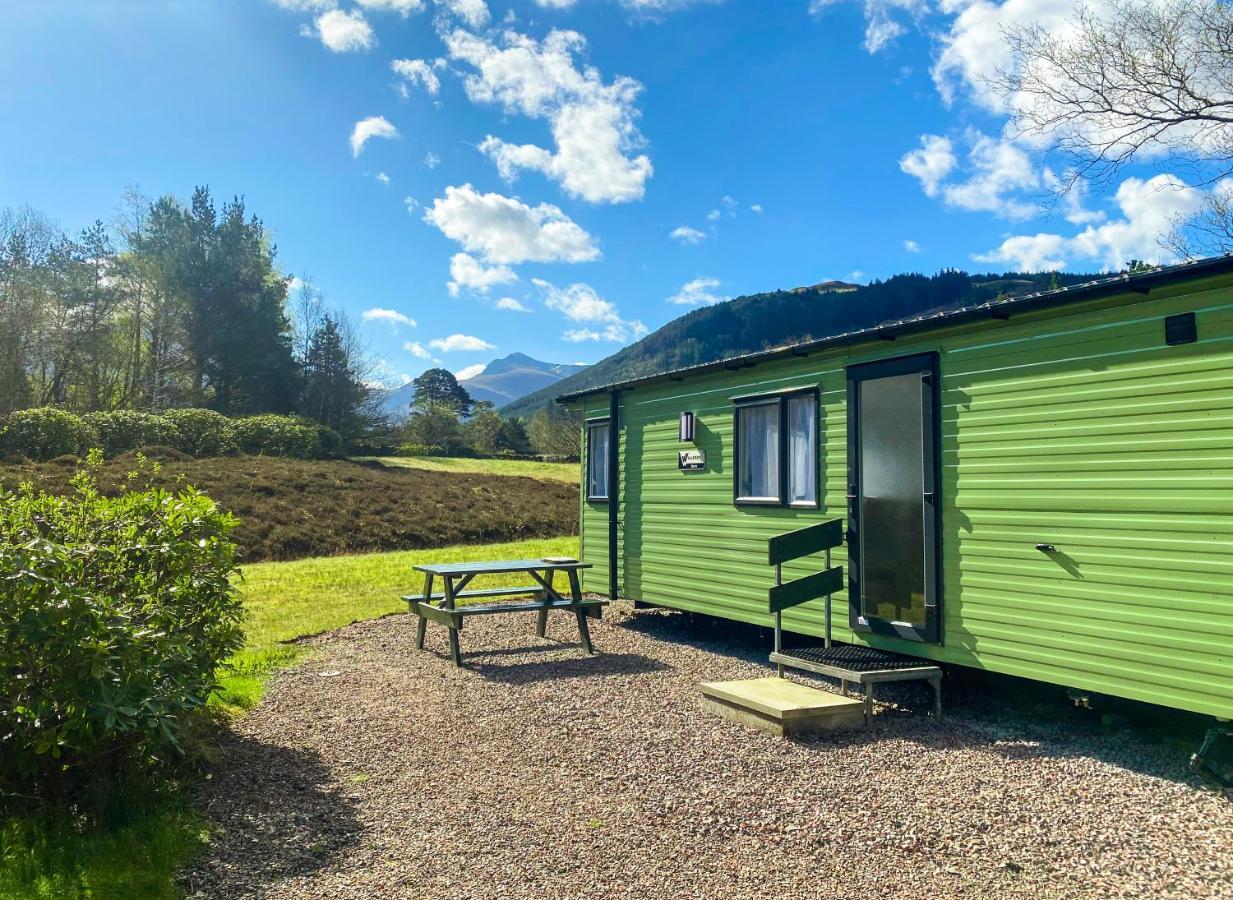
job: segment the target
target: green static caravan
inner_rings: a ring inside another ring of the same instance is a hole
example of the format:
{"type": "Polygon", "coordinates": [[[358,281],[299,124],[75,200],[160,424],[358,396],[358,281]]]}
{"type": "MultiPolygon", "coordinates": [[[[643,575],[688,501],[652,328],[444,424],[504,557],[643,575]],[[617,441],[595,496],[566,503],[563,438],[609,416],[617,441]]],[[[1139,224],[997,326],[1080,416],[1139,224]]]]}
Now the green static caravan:
{"type": "MultiPolygon", "coordinates": [[[[834,553],[847,572],[845,592],[834,596],[834,637],[838,640],[1233,719],[1233,257],[1221,257],[943,312],[863,331],[594,388],[558,398],[585,415],[581,510],[586,589],[769,627],[767,538],[817,522],[843,519],[847,542],[834,553]]],[[[820,636],[824,622],[821,600],[785,611],[785,630],[820,636]]],[[[785,564],[785,580],[818,570],[819,558],[785,564]]]]}

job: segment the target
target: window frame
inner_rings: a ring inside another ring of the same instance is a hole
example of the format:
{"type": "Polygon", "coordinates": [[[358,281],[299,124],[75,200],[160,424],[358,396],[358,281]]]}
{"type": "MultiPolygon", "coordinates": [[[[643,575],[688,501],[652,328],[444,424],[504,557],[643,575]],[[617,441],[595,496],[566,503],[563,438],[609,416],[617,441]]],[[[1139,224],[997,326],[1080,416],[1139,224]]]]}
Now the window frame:
{"type": "Polygon", "coordinates": [[[613,440],[610,416],[585,420],[586,436],[586,458],[584,470],[586,501],[592,503],[608,503],[610,498],[611,474],[608,470],[611,465],[611,441],[613,440]],[[591,494],[592,478],[592,466],[595,459],[593,448],[593,435],[596,427],[604,427],[608,429],[608,445],[604,454],[605,475],[602,495],[595,495],[591,494]]]}
{"type": "Polygon", "coordinates": [[[804,510],[820,509],[821,474],[820,431],[820,392],[817,386],[808,386],[741,396],[731,398],[733,403],[733,502],[735,506],[782,508],[804,510]],[[778,496],[774,498],[742,498],[740,494],[741,459],[741,410],[752,407],[778,405],[779,438],[778,457],[779,467],[778,496]],[[788,408],[791,399],[812,398],[814,418],[813,462],[814,466],[814,491],[812,500],[789,501],[789,465],[790,443],[788,408]]]}

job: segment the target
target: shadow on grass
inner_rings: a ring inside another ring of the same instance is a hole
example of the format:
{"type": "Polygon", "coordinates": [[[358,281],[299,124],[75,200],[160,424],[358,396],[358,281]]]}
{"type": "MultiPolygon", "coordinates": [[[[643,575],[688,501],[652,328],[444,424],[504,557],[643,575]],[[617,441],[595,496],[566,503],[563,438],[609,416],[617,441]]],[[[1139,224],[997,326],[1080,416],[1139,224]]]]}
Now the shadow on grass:
{"type": "Polygon", "coordinates": [[[264,896],[269,885],[289,878],[310,874],[326,866],[358,842],[362,829],[352,803],[345,797],[317,752],[273,745],[230,732],[223,739],[213,778],[198,793],[197,806],[211,831],[209,845],[180,872],[179,883],[184,895],[217,898],[264,896]]]}
{"type": "Polygon", "coordinates": [[[204,841],[204,823],[177,800],[164,797],[134,801],[120,818],[87,826],[68,814],[20,815],[0,819],[0,897],[4,900],[77,900],[128,900],[137,896],[146,900],[170,900],[180,895],[174,886],[175,871],[184,860],[200,850],[204,841]]]}

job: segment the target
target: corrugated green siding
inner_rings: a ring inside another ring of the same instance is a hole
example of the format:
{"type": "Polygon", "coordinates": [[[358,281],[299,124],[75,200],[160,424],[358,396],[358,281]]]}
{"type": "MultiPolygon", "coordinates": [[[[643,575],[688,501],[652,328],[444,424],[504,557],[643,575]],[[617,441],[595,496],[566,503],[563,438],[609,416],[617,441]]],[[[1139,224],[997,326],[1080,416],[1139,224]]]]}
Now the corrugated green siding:
{"type": "MultiPolygon", "coordinates": [[[[1123,298],[939,332],[925,338],[867,345],[641,387],[621,396],[620,587],[626,597],[763,624],[772,571],[765,563],[767,536],[845,513],[846,446],[845,365],[928,350],[939,350],[941,375],[943,644],[930,645],[848,633],[846,596],[836,596],[835,635],[923,656],[1216,715],[1233,716],[1233,292],[1208,282],[1205,290],[1166,298],[1123,298]],[[812,384],[821,389],[820,436],[824,471],[821,512],[739,507],[732,504],[732,395],[812,384]],[[682,473],[676,469],[677,417],[683,409],[698,414],[698,444],[708,455],[705,473],[682,473]],[[1165,347],[1162,318],[1191,309],[1198,313],[1199,343],[1165,347]],[[1039,541],[1055,544],[1060,553],[1051,558],[1033,549],[1039,541]]],[[[583,554],[595,567],[586,577],[590,590],[607,590],[607,507],[584,503],[583,554]]],[[[821,607],[809,604],[785,614],[786,628],[820,634],[821,607]]],[[[589,399],[588,415],[606,415],[607,396],[589,399]]],[[[788,575],[810,570],[800,563],[788,575]]]]}

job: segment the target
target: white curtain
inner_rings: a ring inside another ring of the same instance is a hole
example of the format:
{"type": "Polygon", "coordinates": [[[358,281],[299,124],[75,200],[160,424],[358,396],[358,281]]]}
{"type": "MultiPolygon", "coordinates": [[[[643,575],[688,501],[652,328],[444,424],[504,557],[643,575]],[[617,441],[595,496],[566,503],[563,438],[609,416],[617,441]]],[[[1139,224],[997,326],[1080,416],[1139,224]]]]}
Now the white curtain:
{"type": "Polygon", "coordinates": [[[789,503],[804,502],[812,503],[817,501],[816,475],[817,471],[816,458],[817,435],[816,428],[816,406],[813,396],[791,398],[788,403],[789,442],[788,447],[788,499],[789,503]]]}
{"type": "Polygon", "coordinates": [[[740,407],[740,498],[751,499],[779,499],[779,403],[740,407]]]}
{"type": "Polygon", "coordinates": [[[607,497],[609,441],[609,428],[607,424],[590,426],[590,439],[588,443],[588,497],[597,498],[607,497]]]}

